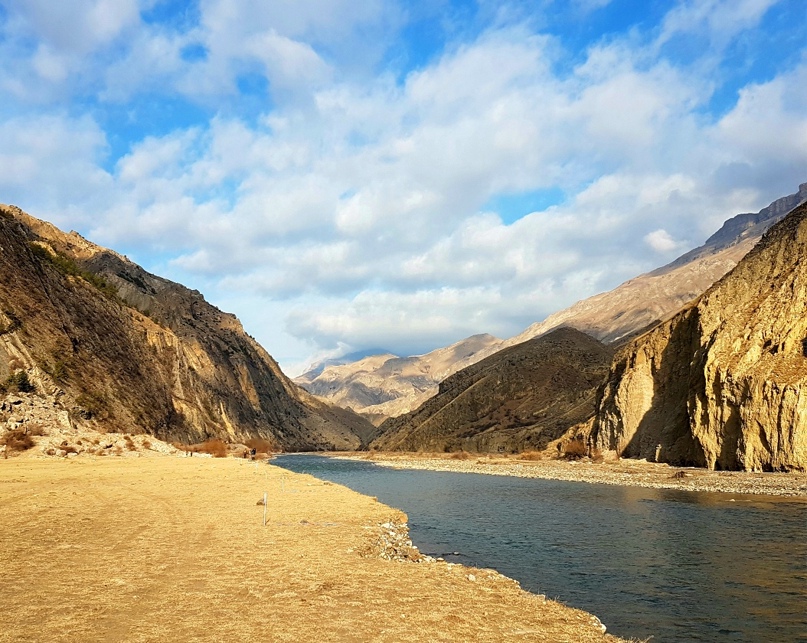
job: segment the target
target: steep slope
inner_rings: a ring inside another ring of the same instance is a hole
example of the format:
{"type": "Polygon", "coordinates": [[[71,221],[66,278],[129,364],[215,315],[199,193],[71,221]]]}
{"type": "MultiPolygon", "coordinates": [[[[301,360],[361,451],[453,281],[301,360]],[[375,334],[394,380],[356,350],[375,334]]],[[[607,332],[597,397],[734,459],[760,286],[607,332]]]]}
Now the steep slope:
{"type": "Polygon", "coordinates": [[[323,369],[316,369],[293,380],[311,393],[325,400],[353,410],[379,424],[388,417],[400,415],[415,408],[437,392],[439,382],[453,373],[483,358],[496,350],[501,341],[490,335],[483,334],[470,337],[445,348],[441,348],[424,355],[401,358],[391,354],[374,355],[348,364],[327,366],[323,369]]]}
{"type": "Polygon", "coordinates": [[[355,448],[361,443],[357,433],[368,432],[367,422],[348,412],[331,408],[292,385],[266,351],[243,331],[239,320],[207,303],[201,294],[151,274],[119,255],[91,243],[75,233],[66,234],[10,205],[0,207],[0,381],[24,371],[42,391],[56,393],[71,412],[72,421],[97,424],[108,430],[149,433],[162,438],[194,442],[212,436],[234,439],[262,436],[287,449],[355,448]]]}
{"type": "Polygon", "coordinates": [[[595,410],[596,391],[608,371],[613,351],[596,340],[572,328],[560,328],[551,333],[499,352],[450,376],[440,384],[438,393],[413,412],[384,422],[380,427],[381,435],[371,443],[371,449],[398,450],[451,451],[461,449],[472,451],[517,451],[542,448],[572,426],[591,417],[595,410]]]}
{"type": "Polygon", "coordinates": [[[692,250],[665,266],[625,282],[613,290],[585,299],[531,326],[522,333],[504,342],[502,348],[539,336],[558,326],[571,326],[607,343],[617,341],[655,322],[666,320],[687,303],[699,296],[710,286],[735,266],[759,240],[764,232],[794,208],[807,200],[807,182],[800,185],[797,193],[778,199],[756,214],[740,214],[731,218],[701,246],[692,250]]]}
{"type": "Polygon", "coordinates": [[[689,307],[625,347],[613,365],[597,413],[592,438],[597,447],[627,456],[656,458],[661,461],[723,469],[782,470],[807,468],[807,204],[803,204],[769,230],[749,254],[729,273],[689,307]]]}
{"type": "Polygon", "coordinates": [[[731,218],[701,246],[692,250],[665,266],[625,282],[613,290],[583,300],[532,325],[522,333],[502,342],[488,335],[471,337],[445,349],[439,349],[426,355],[404,358],[380,355],[345,364],[318,368],[294,380],[307,390],[329,401],[358,411],[379,425],[386,417],[394,417],[414,409],[437,392],[437,385],[441,379],[498,351],[521,343],[563,326],[573,327],[606,343],[618,343],[659,322],[668,319],[686,304],[699,296],[740,261],[761,237],[762,233],[800,203],[807,201],[807,182],[796,193],[777,200],[756,214],[740,214],[731,218]]]}

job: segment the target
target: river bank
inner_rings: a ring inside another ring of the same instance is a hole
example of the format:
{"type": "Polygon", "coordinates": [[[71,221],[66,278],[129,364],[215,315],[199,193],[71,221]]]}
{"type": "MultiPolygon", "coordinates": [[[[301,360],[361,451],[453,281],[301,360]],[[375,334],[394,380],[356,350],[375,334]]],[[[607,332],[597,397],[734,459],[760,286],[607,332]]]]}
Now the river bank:
{"type": "Polygon", "coordinates": [[[518,584],[494,571],[441,562],[412,562],[420,557],[408,541],[405,514],[346,488],[270,465],[231,458],[151,457],[81,457],[68,460],[19,457],[0,461],[0,505],[5,519],[0,535],[0,590],[5,600],[0,615],[0,641],[211,641],[402,641],[620,641],[604,633],[595,616],[521,590],[518,584]]]}
{"type": "Polygon", "coordinates": [[[571,461],[544,458],[535,460],[521,459],[517,456],[501,456],[473,455],[373,452],[369,453],[334,453],[332,457],[356,458],[374,461],[377,465],[409,469],[486,474],[641,487],[744,494],[759,494],[807,499],[807,473],[759,473],[732,471],[710,471],[705,469],[673,467],[662,463],[653,463],[642,460],[621,459],[616,461],[595,463],[589,460],[571,461]]]}

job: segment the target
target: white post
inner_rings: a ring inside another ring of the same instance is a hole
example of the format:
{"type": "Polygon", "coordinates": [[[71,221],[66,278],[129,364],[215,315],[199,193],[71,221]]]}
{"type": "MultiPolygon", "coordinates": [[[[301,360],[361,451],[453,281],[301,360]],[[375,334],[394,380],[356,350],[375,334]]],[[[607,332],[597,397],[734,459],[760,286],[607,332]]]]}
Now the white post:
{"type": "Polygon", "coordinates": [[[266,526],[266,521],[267,501],[267,494],[265,491],[263,501],[264,499],[263,505],[264,503],[263,518],[263,526],[266,526]]]}

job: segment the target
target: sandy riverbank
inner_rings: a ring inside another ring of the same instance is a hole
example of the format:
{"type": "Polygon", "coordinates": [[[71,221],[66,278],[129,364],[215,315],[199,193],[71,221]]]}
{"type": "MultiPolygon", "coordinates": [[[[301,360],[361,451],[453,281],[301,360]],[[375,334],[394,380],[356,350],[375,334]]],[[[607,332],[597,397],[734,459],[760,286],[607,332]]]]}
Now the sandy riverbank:
{"type": "Polygon", "coordinates": [[[729,471],[709,471],[705,469],[672,467],[668,465],[638,460],[623,459],[611,462],[571,461],[548,459],[522,460],[515,456],[503,457],[475,456],[459,459],[452,454],[372,453],[344,453],[334,456],[370,460],[380,465],[399,468],[489,474],[643,487],[746,494],[763,494],[807,499],[807,473],[757,473],[729,471]]]}
{"type": "Polygon", "coordinates": [[[403,513],[337,485],[268,465],[241,460],[164,456],[160,457],[46,459],[22,458],[0,460],[0,506],[4,519],[0,535],[0,596],[0,641],[534,641],[619,641],[602,633],[595,617],[521,590],[515,582],[494,572],[440,562],[410,562],[403,513]],[[268,493],[266,526],[260,501],[268,493]]]}

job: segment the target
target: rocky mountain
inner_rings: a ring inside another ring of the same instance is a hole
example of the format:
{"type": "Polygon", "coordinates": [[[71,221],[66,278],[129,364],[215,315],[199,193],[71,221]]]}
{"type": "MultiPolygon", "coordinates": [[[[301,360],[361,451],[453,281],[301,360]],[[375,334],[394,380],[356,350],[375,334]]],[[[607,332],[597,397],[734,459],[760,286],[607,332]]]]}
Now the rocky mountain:
{"type": "Polygon", "coordinates": [[[730,273],[707,290],[699,299],[662,324],[626,346],[614,362],[598,408],[591,438],[596,447],[623,455],[719,469],[778,470],[807,469],[807,204],[802,204],[773,227],[730,273]]]}
{"type": "Polygon", "coordinates": [[[438,383],[453,373],[483,358],[496,350],[502,341],[490,335],[483,334],[473,336],[445,348],[438,349],[427,354],[402,358],[391,354],[373,355],[348,364],[330,365],[315,369],[293,380],[311,393],[327,401],[352,410],[379,424],[388,417],[397,416],[412,410],[438,391],[438,383]]]}
{"type": "Polygon", "coordinates": [[[739,214],[730,219],[701,246],[688,252],[666,266],[627,281],[611,291],[585,299],[532,325],[521,334],[502,342],[488,335],[474,336],[449,347],[421,356],[402,358],[391,355],[378,355],[350,363],[316,369],[294,380],[315,395],[341,406],[349,407],[380,424],[386,417],[394,417],[413,410],[437,392],[439,380],[498,351],[521,343],[563,326],[573,327],[606,343],[625,341],[641,331],[671,317],[686,304],[696,298],[737,264],[761,237],[762,233],[800,203],[807,201],[807,183],[799,186],[799,192],[777,200],[756,214],[739,214]]]}
{"type": "Polygon", "coordinates": [[[449,376],[439,386],[439,392],[413,412],[385,421],[379,428],[381,435],[370,444],[371,448],[384,450],[433,451],[518,451],[543,448],[574,425],[590,418],[595,410],[596,392],[608,371],[613,351],[595,339],[572,328],[561,328],[543,336],[498,352],[449,376]]]}
{"type": "Polygon", "coordinates": [[[683,306],[697,297],[736,265],[759,240],[764,232],[794,208],[807,200],[807,182],[800,185],[797,193],[778,199],[756,214],[741,214],[728,219],[720,229],[701,246],[690,251],[665,266],[625,282],[613,290],[585,299],[531,326],[522,333],[504,342],[501,347],[514,345],[540,335],[560,326],[571,326],[607,343],[618,341],[654,323],[668,319],[683,306]]]}
{"type": "Polygon", "coordinates": [[[237,318],[210,305],[200,293],[151,274],[119,254],[91,243],[76,233],[67,234],[13,206],[0,206],[0,381],[5,391],[31,388],[54,395],[72,422],[89,424],[102,429],[129,433],[144,432],[163,439],[196,442],[212,436],[235,440],[261,436],[288,450],[356,448],[374,427],[351,412],[320,401],[288,381],[269,354],[245,332],[237,318]]]}

